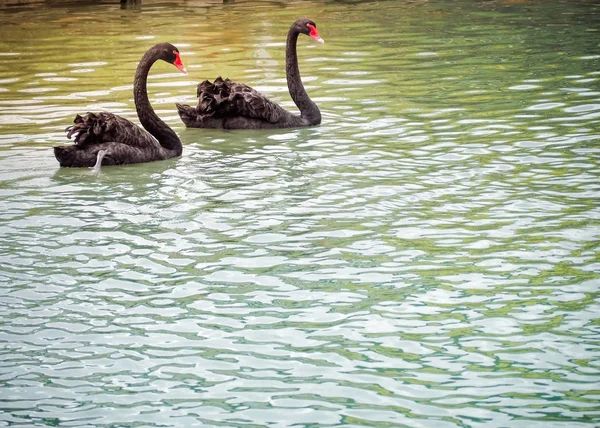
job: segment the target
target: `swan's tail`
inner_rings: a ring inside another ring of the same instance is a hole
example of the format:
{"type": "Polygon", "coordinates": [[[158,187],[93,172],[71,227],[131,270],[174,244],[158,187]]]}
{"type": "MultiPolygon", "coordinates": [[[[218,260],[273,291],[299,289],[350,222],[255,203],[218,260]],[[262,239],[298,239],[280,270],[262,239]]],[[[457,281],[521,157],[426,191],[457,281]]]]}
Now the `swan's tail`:
{"type": "Polygon", "coordinates": [[[54,147],[54,154],[61,167],[94,167],[97,157],[95,152],[82,149],[76,145],[70,145],[68,146],[60,146],[54,147]]]}
{"type": "Polygon", "coordinates": [[[198,120],[198,114],[195,108],[185,104],[176,103],[177,110],[180,117],[184,124],[188,127],[195,127],[194,125],[198,120]]]}

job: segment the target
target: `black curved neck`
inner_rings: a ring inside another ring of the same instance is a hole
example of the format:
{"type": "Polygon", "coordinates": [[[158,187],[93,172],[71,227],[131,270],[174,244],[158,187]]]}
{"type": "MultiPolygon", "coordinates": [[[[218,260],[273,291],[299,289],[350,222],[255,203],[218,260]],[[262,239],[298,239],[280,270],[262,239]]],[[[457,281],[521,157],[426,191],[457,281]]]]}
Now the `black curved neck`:
{"type": "Polygon", "coordinates": [[[297,49],[297,41],[299,33],[293,24],[288,33],[286,48],[286,75],[289,92],[291,97],[299,109],[302,117],[306,119],[311,124],[320,124],[321,120],[321,114],[319,109],[315,103],[310,99],[302,83],[298,66],[297,49]]]}
{"type": "Polygon", "coordinates": [[[158,117],[149,102],[147,91],[147,78],[150,69],[160,54],[153,49],[149,49],[144,55],[140,61],[137,68],[134,80],[134,100],[138,117],[144,128],[157,139],[161,146],[169,150],[174,150],[177,156],[181,155],[182,151],[182,145],[180,140],[173,130],[158,117]]]}

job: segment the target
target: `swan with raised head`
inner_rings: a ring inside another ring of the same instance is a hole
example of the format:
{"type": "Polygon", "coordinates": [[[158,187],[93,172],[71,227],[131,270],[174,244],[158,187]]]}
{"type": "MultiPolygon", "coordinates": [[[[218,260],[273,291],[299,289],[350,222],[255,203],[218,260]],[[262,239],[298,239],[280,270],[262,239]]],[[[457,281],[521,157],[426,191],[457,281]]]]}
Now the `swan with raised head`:
{"type": "Polygon", "coordinates": [[[199,84],[197,89],[198,103],[196,107],[181,104],[177,104],[179,115],[187,127],[197,128],[244,129],[262,129],[304,127],[317,125],[321,123],[321,114],[319,108],[309,97],[301,81],[296,48],[298,36],[302,34],[308,35],[320,43],[324,43],[318,32],[315,22],[307,18],[302,18],[295,21],[289,29],[286,46],[286,75],[289,92],[292,99],[300,110],[299,115],[288,111],[259,92],[249,86],[219,77],[213,82],[205,81],[199,84]]]}
{"type": "Polygon", "coordinates": [[[106,112],[94,113],[88,112],[82,116],[76,115],[73,125],[67,128],[67,138],[74,137],[74,145],[54,147],[54,153],[61,167],[93,167],[96,172],[103,165],[118,165],[148,162],[180,156],[182,152],[182,144],[175,132],[157,116],[149,102],[147,91],[147,79],[150,68],[159,59],[172,64],[184,73],[187,73],[181,60],[179,50],[170,43],[159,43],[150,48],[144,55],[138,64],[134,80],[133,91],[137,114],[143,128],[122,117],[106,112]]]}

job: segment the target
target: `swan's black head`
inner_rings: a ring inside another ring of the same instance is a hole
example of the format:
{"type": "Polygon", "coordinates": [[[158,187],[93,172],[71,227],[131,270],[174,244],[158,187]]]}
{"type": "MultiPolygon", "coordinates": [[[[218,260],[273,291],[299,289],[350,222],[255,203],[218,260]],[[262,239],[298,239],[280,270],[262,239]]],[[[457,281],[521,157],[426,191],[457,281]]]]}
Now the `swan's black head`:
{"type": "Polygon", "coordinates": [[[298,32],[304,34],[308,35],[320,43],[324,43],[324,40],[320,36],[317,30],[316,23],[308,18],[301,18],[296,20],[293,26],[298,32]]]}
{"type": "Polygon", "coordinates": [[[153,49],[157,51],[158,59],[164,60],[164,61],[174,65],[176,67],[181,71],[186,74],[188,74],[181,60],[179,50],[173,45],[169,43],[160,43],[155,45],[153,49]]]}

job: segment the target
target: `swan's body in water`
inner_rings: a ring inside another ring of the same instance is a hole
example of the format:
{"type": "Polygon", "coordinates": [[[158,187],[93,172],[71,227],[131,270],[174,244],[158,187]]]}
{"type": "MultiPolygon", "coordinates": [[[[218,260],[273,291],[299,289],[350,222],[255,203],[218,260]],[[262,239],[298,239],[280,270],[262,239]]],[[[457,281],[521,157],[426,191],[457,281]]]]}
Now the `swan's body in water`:
{"type": "Polygon", "coordinates": [[[321,114],[316,104],[311,100],[306,92],[301,80],[298,65],[296,47],[299,34],[305,34],[322,43],[323,39],[319,35],[315,23],[307,18],[301,18],[293,23],[288,33],[286,48],[286,74],[289,92],[293,100],[300,110],[300,115],[289,112],[259,92],[248,86],[227,79],[217,78],[214,82],[204,81],[198,86],[197,93],[199,101],[196,107],[181,104],[177,104],[180,117],[187,127],[198,128],[245,129],[261,129],[303,127],[321,124],[321,114]]]}
{"type": "Polygon", "coordinates": [[[158,117],[151,106],[148,97],[146,84],[149,71],[154,62],[159,59],[174,65],[183,72],[186,73],[177,48],[169,43],[156,44],[146,52],[138,64],[134,81],[134,99],[138,117],[145,130],[126,119],[108,112],[87,113],[82,116],[77,115],[72,126],[67,129],[67,138],[74,136],[75,145],[54,147],[55,156],[62,167],[93,167],[96,172],[103,165],[116,165],[149,162],[180,156],[182,152],[182,144],[175,132],[158,117]]]}

